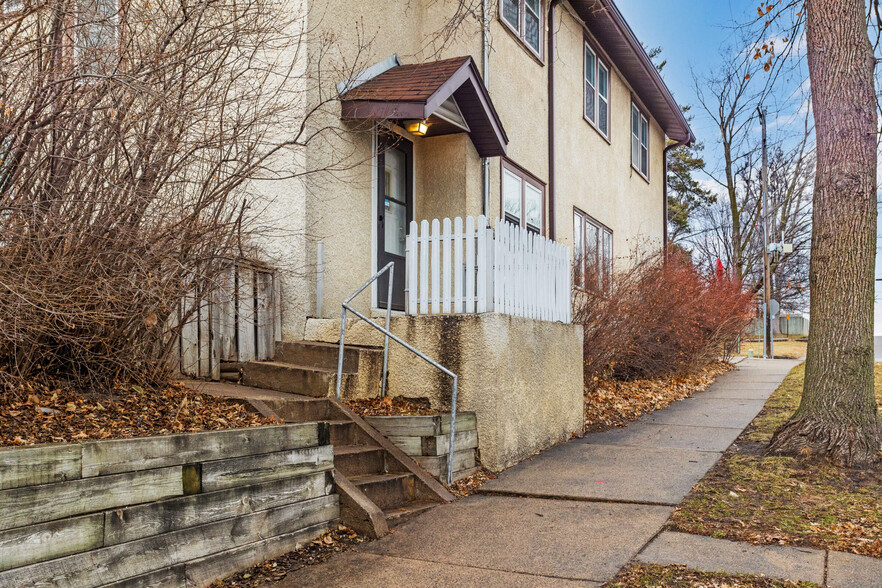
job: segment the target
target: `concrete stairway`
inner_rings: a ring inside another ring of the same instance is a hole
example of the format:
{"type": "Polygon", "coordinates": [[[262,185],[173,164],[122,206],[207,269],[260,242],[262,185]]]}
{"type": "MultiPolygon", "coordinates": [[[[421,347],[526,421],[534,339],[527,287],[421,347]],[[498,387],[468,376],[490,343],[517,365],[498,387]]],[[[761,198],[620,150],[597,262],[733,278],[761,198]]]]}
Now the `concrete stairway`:
{"type": "Polygon", "coordinates": [[[342,403],[332,398],[319,398],[290,394],[284,396],[250,401],[263,414],[271,414],[287,422],[326,421],[330,426],[330,440],[334,448],[334,476],[341,499],[341,517],[346,524],[360,532],[376,537],[386,534],[389,529],[441,503],[451,501],[453,497],[444,487],[393,444],[342,403]]]}
{"type": "MultiPolygon", "coordinates": [[[[338,353],[338,346],[331,343],[301,342],[276,342],[273,361],[223,362],[221,368],[221,376],[224,380],[240,382],[245,385],[314,397],[326,397],[335,393],[338,353]]],[[[378,392],[382,371],[382,350],[371,347],[347,346],[344,354],[342,388],[347,395],[372,392],[374,387],[378,392]]]]}

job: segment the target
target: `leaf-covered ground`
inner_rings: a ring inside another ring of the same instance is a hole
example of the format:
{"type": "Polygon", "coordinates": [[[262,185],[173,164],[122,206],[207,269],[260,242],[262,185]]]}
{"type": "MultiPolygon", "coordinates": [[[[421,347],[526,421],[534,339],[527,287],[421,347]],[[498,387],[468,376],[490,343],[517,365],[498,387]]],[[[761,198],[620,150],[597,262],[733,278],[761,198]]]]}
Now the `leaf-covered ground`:
{"type": "Polygon", "coordinates": [[[211,584],[211,588],[252,588],[275,583],[283,579],[290,573],[307,566],[322,563],[335,554],[351,550],[369,539],[340,524],[338,528],[327,533],[299,549],[288,553],[274,559],[265,561],[253,567],[211,584]]]}
{"type": "Polygon", "coordinates": [[[150,390],[137,386],[121,386],[109,393],[85,392],[61,385],[23,381],[10,377],[0,378],[0,445],[27,445],[41,443],[77,442],[85,440],[134,437],[279,424],[279,422],[248,411],[242,402],[218,398],[198,393],[178,383],[163,389],[150,390]]]}
{"type": "MultiPolygon", "coordinates": [[[[788,419],[798,406],[804,378],[804,366],[798,366],[791,372],[772,396],[760,414],[727,452],[722,459],[691,492],[673,515],[668,527],[681,531],[760,544],[785,544],[836,550],[882,558],[882,464],[866,469],[839,468],[820,460],[764,455],[764,450],[774,431],[788,419]]],[[[882,365],[876,364],[877,399],[882,403],[882,365]]]]}
{"type": "Polygon", "coordinates": [[[440,414],[438,410],[433,410],[426,399],[410,399],[398,396],[394,397],[362,399],[345,401],[346,405],[357,414],[361,416],[399,416],[432,415],[440,414]]]}
{"type": "Polygon", "coordinates": [[[617,577],[603,586],[607,588],[819,588],[816,584],[808,582],[796,582],[772,579],[760,576],[744,575],[735,575],[694,571],[682,566],[635,565],[621,571],[617,577]]]}
{"type": "Polygon", "coordinates": [[[708,388],[719,375],[734,368],[729,362],[717,361],[699,372],[688,376],[675,376],[627,381],[599,380],[585,390],[585,433],[598,432],[612,428],[624,426],[646,414],[653,412],[708,388]]]}

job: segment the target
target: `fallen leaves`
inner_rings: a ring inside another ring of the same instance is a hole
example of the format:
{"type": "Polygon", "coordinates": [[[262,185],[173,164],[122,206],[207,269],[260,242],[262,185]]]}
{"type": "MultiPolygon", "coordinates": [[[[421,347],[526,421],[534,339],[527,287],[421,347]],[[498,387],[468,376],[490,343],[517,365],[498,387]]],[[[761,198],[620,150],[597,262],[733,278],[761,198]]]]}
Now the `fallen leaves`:
{"type": "Polygon", "coordinates": [[[451,486],[447,486],[449,491],[458,498],[463,498],[478,492],[483,485],[488,481],[496,478],[497,476],[493,474],[487,469],[483,467],[470,476],[462,478],[454,482],[451,486]]]}
{"type": "Polygon", "coordinates": [[[774,579],[761,576],[695,571],[680,565],[664,566],[645,564],[636,564],[621,571],[614,579],[604,586],[611,588],[797,588],[817,588],[817,585],[809,582],[798,582],[774,579]]]}
{"type": "Polygon", "coordinates": [[[99,393],[76,390],[58,383],[25,381],[8,378],[0,381],[0,445],[27,445],[39,443],[70,442],[98,439],[137,437],[185,432],[261,426],[279,422],[248,411],[241,401],[217,398],[195,392],[180,384],[174,384],[163,389],[147,390],[139,386],[119,386],[110,393],[99,393]]]}
{"type": "Polygon", "coordinates": [[[356,413],[361,416],[407,416],[438,415],[438,411],[432,409],[427,399],[414,399],[397,396],[395,397],[377,398],[350,400],[345,401],[346,405],[356,413]]]}
{"type": "Polygon", "coordinates": [[[628,381],[598,380],[593,388],[585,392],[585,422],[586,432],[596,432],[610,428],[624,426],[646,414],[653,412],[700,391],[707,389],[719,375],[733,368],[728,362],[716,361],[700,372],[686,376],[676,376],[628,381]]]}
{"type": "Polygon", "coordinates": [[[290,573],[310,565],[314,565],[325,561],[334,554],[349,551],[369,539],[340,524],[336,529],[332,530],[299,549],[271,560],[266,561],[222,580],[217,581],[211,584],[211,588],[251,588],[268,585],[281,580],[290,573]]]}

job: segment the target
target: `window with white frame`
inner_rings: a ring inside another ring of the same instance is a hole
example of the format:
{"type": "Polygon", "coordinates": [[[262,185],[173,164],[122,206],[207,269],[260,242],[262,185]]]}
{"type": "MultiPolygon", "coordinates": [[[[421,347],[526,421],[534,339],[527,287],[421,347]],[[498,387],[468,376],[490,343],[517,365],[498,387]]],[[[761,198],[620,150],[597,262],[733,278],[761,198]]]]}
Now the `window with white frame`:
{"type": "Polygon", "coordinates": [[[609,137],[610,70],[586,41],[585,46],[585,116],[605,138],[609,137]]]}
{"type": "Polygon", "coordinates": [[[648,119],[638,107],[632,103],[631,140],[631,159],[633,168],[637,170],[642,176],[648,180],[649,176],[649,124],[648,119]]]}
{"type": "Polygon", "coordinates": [[[612,245],[613,232],[607,227],[575,208],[574,213],[574,285],[578,288],[608,294],[610,290],[612,279],[613,256],[612,245]]]}
{"type": "Polygon", "coordinates": [[[78,16],[77,39],[75,54],[76,62],[82,73],[94,75],[106,75],[112,72],[118,62],[118,29],[119,7],[118,0],[81,0],[78,5],[78,16]]]}
{"type": "Polygon", "coordinates": [[[536,55],[542,57],[542,27],[543,23],[542,0],[500,0],[500,12],[501,18],[536,55]]]}
{"type": "Polygon", "coordinates": [[[525,228],[529,231],[539,234],[543,234],[543,221],[545,188],[543,184],[510,162],[503,160],[502,165],[502,205],[504,220],[517,226],[525,228]]]}

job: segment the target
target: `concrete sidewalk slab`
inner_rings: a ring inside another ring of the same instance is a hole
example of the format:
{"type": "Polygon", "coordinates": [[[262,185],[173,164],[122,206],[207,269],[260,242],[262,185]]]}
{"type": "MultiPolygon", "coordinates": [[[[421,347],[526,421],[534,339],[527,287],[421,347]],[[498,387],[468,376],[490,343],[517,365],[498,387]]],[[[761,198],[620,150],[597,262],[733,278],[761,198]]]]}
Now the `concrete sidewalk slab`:
{"type": "Polygon", "coordinates": [[[638,422],[708,427],[735,428],[740,430],[747,426],[761,410],[765,404],[764,400],[719,399],[707,398],[688,398],[643,418],[638,422]]]}
{"type": "Polygon", "coordinates": [[[360,548],[362,552],[412,559],[561,578],[601,581],[611,579],[655,533],[672,512],[672,508],[651,506],[595,503],[508,497],[475,496],[453,504],[441,506],[397,528],[394,534],[360,548]]]}
{"type": "Polygon", "coordinates": [[[740,433],[740,429],[673,425],[639,422],[627,427],[596,434],[589,435],[584,438],[585,443],[595,444],[692,450],[697,451],[724,452],[740,433]]]}
{"type": "Polygon", "coordinates": [[[702,536],[675,532],[663,532],[636,557],[640,562],[664,565],[680,564],[700,571],[763,575],[768,577],[798,581],[807,581],[824,585],[825,552],[808,548],[776,546],[759,546],[702,536]]]}
{"type": "Polygon", "coordinates": [[[767,400],[777,388],[777,385],[757,386],[742,385],[738,386],[712,387],[705,391],[696,393],[694,398],[705,399],[729,399],[752,400],[767,400]]]}
{"type": "Polygon", "coordinates": [[[497,493],[583,500],[606,500],[654,504],[677,505],[692,487],[719,458],[721,454],[705,452],[646,447],[632,447],[572,442],[557,446],[503,473],[483,486],[483,491],[497,493]]]}
{"type": "Polygon", "coordinates": [[[596,582],[571,580],[463,566],[353,552],[348,552],[334,557],[327,564],[306,567],[290,575],[276,585],[280,588],[323,587],[368,588],[448,588],[452,586],[474,588],[588,588],[602,586],[596,582]]]}
{"type": "Polygon", "coordinates": [[[828,557],[828,566],[827,585],[831,588],[882,588],[882,559],[840,552],[830,551],[828,557]]]}

